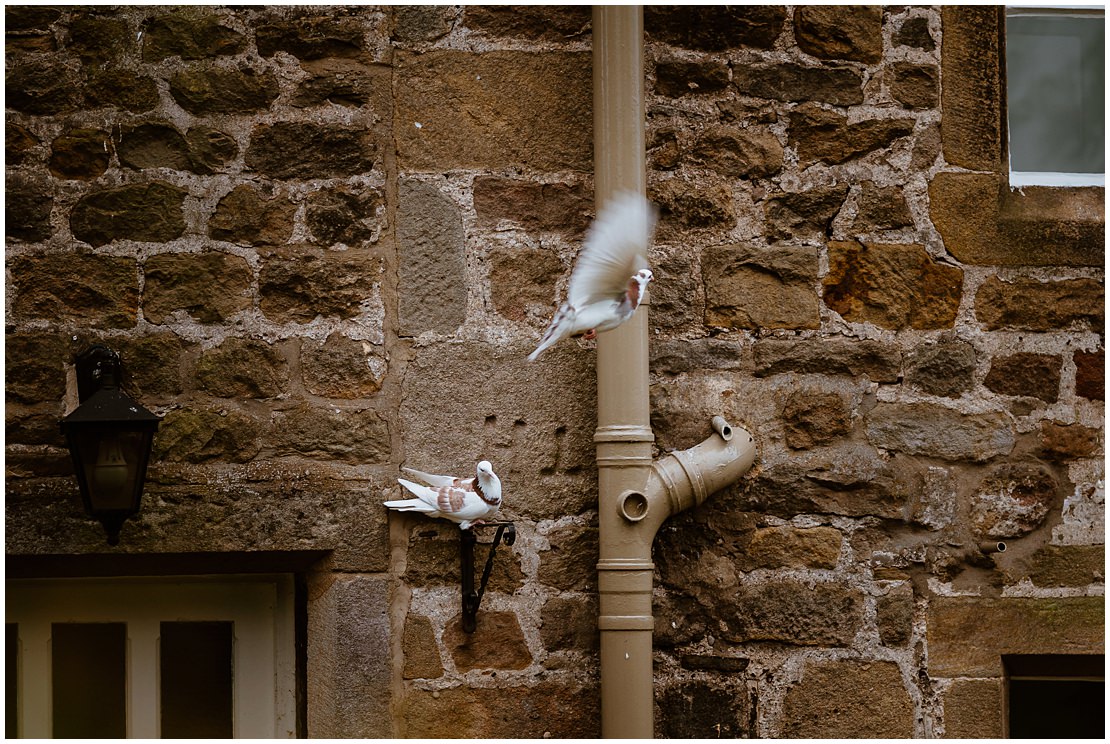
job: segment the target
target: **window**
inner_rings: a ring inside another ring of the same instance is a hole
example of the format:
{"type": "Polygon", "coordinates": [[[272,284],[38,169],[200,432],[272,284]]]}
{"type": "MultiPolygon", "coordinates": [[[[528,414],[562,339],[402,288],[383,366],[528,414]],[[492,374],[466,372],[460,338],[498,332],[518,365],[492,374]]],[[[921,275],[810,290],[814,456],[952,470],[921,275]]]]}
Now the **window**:
{"type": "Polygon", "coordinates": [[[7,646],[6,668],[7,736],[43,738],[292,738],[295,733],[295,662],[292,577],[251,575],[242,577],[151,579],[60,579],[8,581],[6,598],[7,646]]]}
{"type": "Polygon", "coordinates": [[[1100,739],[1104,738],[1104,657],[1091,655],[1030,655],[1026,656],[1003,656],[1006,675],[1009,738],[1043,738],[1052,740],[1082,738],[1100,739]]]}
{"type": "Polygon", "coordinates": [[[1104,184],[1104,14],[1103,9],[1077,6],[1008,7],[1006,18],[1006,63],[1007,115],[1011,185],[1099,186],[1104,184]]]}

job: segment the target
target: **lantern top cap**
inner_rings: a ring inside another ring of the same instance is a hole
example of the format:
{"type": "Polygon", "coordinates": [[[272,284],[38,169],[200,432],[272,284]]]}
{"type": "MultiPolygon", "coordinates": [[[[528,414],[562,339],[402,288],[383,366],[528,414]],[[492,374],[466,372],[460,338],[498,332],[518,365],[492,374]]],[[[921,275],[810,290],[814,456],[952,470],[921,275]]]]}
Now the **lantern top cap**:
{"type": "Polygon", "coordinates": [[[61,421],[63,429],[68,425],[112,424],[128,428],[157,430],[160,418],[117,388],[111,387],[104,387],[92,394],[73,411],[61,421]]]}

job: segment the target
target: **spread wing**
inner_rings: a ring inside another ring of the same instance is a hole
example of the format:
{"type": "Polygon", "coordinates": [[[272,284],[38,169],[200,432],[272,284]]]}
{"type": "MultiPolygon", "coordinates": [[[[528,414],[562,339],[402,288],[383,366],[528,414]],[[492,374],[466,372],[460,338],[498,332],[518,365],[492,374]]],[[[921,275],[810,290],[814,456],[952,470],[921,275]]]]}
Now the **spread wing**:
{"type": "Polygon", "coordinates": [[[648,266],[646,255],[656,218],[654,208],[641,194],[630,192],[619,192],[607,203],[590,228],[569,281],[567,302],[577,309],[599,301],[618,299],[627,291],[629,279],[637,271],[648,266]]]}

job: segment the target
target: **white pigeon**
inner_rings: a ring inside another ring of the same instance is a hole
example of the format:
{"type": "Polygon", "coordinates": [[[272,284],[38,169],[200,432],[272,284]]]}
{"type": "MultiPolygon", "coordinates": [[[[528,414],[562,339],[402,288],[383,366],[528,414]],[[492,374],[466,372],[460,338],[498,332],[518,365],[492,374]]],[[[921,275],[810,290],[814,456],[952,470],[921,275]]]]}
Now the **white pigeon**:
{"type": "Polygon", "coordinates": [[[463,479],[451,476],[429,474],[407,468],[401,468],[407,473],[425,482],[428,487],[399,477],[398,482],[417,498],[382,502],[386,507],[400,511],[414,511],[424,513],[433,518],[441,517],[458,523],[461,529],[469,529],[472,524],[492,517],[500,508],[502,501],[502,490],[501,483],[490,462],[484,460],[478,463],[475,477],[463,479]]]}
{"type": "Polygon", "coordinates": [[[641,194],[633,192],[619,192],[607,203],[592,225],[569,281],[566,300],[556,313],[539,346],[529,355],[528,360],[534,360],[546,349],[564,338],[580,335],[593,339],[597,333],[614,329],[631,317],[642,300],[648,284],[653,278],[646,256],[656,218],[655,209],[641,194]]]}

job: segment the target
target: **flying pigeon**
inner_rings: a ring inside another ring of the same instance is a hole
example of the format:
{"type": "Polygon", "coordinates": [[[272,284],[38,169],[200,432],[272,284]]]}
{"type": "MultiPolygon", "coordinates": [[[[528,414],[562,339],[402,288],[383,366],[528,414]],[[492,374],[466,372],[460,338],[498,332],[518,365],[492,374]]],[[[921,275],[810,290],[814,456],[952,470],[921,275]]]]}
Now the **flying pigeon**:
{"type": "Polygon", "coordinates": [[[642,300],[648,284],[653,278],[646,255],[656,217],[654,208],[642,195],[632,192],[619,192],[603,209],[591,227],[570,278],[566,300],[556,313],[539,346],[527,358],[533,361],[546,349],[563,338],[582,335],[591,340],[598,333],[614,329],[632,316],[642,300]]]}
{"type": "Polygon", "coordinates": [[[484,460],[478,463],[475,477],[464,479],[451,476],[429,474],[407,468],[401,469],[430,485],[422,485],[399,477],[398,482],[417,498],[383,502],[386,507],[401,511],[418,511],[434,518],[441,517],[458,523],[461,529],[469,529],[471,525],[493,516],[498,510],[502,502],[502,492],[501,483],[490,462],[484,460]]]}

